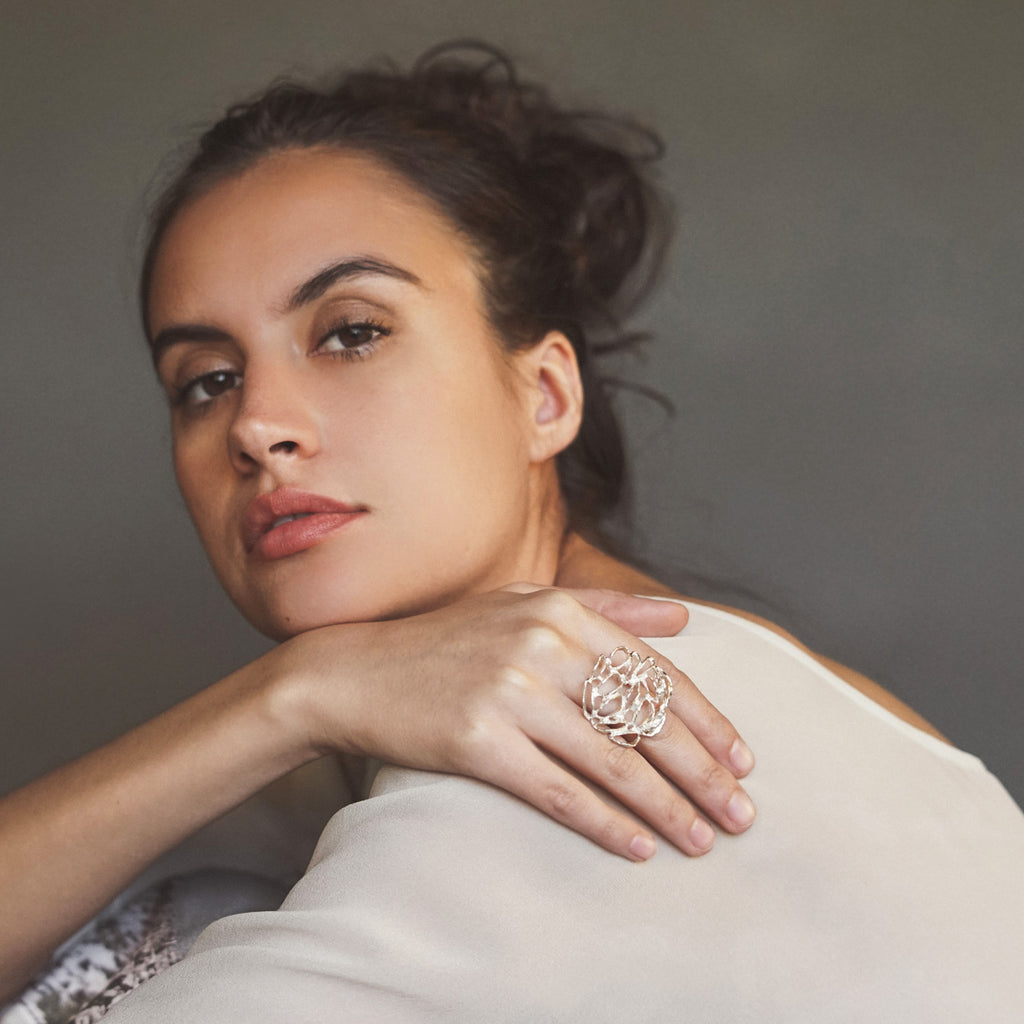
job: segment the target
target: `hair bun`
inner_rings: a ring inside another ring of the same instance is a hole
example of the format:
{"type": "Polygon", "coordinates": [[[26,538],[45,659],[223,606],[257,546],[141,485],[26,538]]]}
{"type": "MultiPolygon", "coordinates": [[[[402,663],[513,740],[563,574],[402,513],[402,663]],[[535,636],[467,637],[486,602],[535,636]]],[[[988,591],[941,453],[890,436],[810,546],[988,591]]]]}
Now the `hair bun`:
{"type": "Polygon", "coordinates": [[[617,505],[624,490],[624,459],[618,427],[610,406],[606,382],[597,374],[590,354],[630,344],[639,336],[625,331],[621,322],[652,284],[665,245],[668,216],[648,174],[648,165],[662,153],[658,136],[628,119],[558,108],[542,85],[520,80],[509,57],[485,43],[460,41],[432,48],[407,73],[391,65],[345,73],[326,90],[289,82],[275,84],[250,102],[235,105],[203,135],[192,158],[156,205],[141,281],[144,312],[151,276],[164,231],[185,205],[223,179],[243,173],[270,153],[284,149],[331,147],[365,153],[403,178],[433,203],[469,244],[477,263],[488,316],[506,348],[529,347],[551,330],[561,330],[574,344],[587,396],[579,438],[558,458],[563,491],[576,521],[594,522],[617,505]]]}
{"type": "Polygon", "coordinates": [[[650,183],[648,166],[663,155],[663,142],[654,131],[630,119],[601,113],[559,109],[543,86],[520,80],[510,59],[498,49],[477,41],[458,41],[437,46],[420,57],[414,72],[419,84],[419,100],[446,115],[459,117],[494,132],[516,155],[524,187],[534,194],[552,245],[564,252],[579,319],[592,328],[617,324],[647,292],[656,275],[667,242],[670,219],[665,201],[650,183]]]}

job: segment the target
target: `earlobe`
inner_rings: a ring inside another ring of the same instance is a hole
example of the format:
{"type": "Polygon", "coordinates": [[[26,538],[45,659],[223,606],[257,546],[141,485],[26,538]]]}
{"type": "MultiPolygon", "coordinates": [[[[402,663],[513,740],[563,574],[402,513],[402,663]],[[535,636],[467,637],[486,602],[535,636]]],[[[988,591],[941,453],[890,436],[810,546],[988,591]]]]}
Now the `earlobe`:
{"type": "Polygon", "coordinates": [[[552,330],[536,346],[524,354],[526,364],[523,368],[529,377],[530,403],[533,418],[530,456],[532,462],[544,462],[554,457],[576,438],[582,417],[584,396],[575,350],[566,335],[552,330]]]}

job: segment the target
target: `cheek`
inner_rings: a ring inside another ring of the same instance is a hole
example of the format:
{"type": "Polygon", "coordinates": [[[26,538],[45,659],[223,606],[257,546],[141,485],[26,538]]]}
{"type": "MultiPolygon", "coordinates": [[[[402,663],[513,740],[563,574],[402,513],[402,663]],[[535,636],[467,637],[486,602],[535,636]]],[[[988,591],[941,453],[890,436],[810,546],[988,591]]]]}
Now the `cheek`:
{"type": "Polygon", "coordinates": [[[208,452],[201,445],[175,440],[173,452],[173,465],[178,487],[197,532],[213,556],[217,551],[206,543],[216,532],[216,510],[218,503],[217,473],[208,452]]]}
{"type": "Polygon", "coordinates": [[[454,395],[436,405],[419,425],[407,451],[408,471],[417,475],[417,498],[432,519],[432,528],[458,543],[460,530],[466,532],[466,540],[483,532],[503,532],[511,519],[518,519],[525,511],[526,477],[529,464],[527,446],[516,426],[516,416],[506,393],[492,391],[488,396],[476,395],[457,401],[454,395]]]}
{"type": "Polygon", "coordinates": [[[466,384],[474,378],[467,376],[442,384],[410,425],[408,440],[412,461],[468,493],[487,491],[506,479],[510,482],[527,464],[527,446],[520,427],[518,410],[507,390],[497,381],[479,381],[474,385],[466,384]]]}
{"type": "Polygon", "coordinates": [[[474,337],[458,339],[445,354],[451,357],[425,366],[421,359],[371,382],[356,401],[341,402],[331,416],[334,457],[346,451],[370,472],[388,467],[381,483],[419,489],[413,498],[458,501],[462,494],[476,498],[528,464],[528,442],[523,429],[523,414],[518,399],[502,376],[504,370],[484,347],[494,343],[474,337]]]}

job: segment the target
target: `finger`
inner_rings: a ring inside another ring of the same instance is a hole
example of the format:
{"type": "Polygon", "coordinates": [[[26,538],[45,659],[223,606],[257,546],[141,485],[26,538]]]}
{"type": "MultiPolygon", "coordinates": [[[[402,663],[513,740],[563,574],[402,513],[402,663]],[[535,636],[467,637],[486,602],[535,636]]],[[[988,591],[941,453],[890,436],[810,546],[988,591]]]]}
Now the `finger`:
{"type": "MultiPolygon", "coordinates": [[[[715,761],[729,769],[730,773],[737,778],[745,777],[754,767],[753,754],[729,719],[708,700],[690,678],[668,659],[634,636],[617,632],[609,633],[607,620],[594,616],[584,630],[583,642],[586,646],[606,653],[621,645],[645,657],[651,657],[657,666],[668,674],[673,683],[673,695],[669,705],[670,713],[680,720],[715,761]]],[[[577,703],[581,702],[583,683],[592,670],[593,662],[575,687],[566,680],[568,687],[564,692],[577,703]]]]}
{"type": "Polygon", "coordinates": [[[745,778],[754,767],[754,756],[734,725],[716,706],[709,701],[689,677],[666,658],[652,652],[656,661],[669,675],[673,682],[673,693],[670,703],[670,720],[674,715],[697,740],[702,748],[711,754],[718,763],[728,768],[734,778],[745,778]]]}
{"type": "Polygon", "coordinates": [[[689,616],[684,604],[674,601],[640,597],[615,591],[598,589],[588,590],[579,589],[567,591],[585,606],[635,636],[675,636],[686,626],[689,616]]]}
{"type": "Polygon", "coordinates": [[[580,729],[578,723],[582,715],[570,700],[560,712],[549,711],[544,718],[535,719],[528,730],[532,738],[598,783],[639,814],[648,823],[687,853],[704,852],[714,835],[697,814],[694,802],[728,832],[739,833],[752,826],[756,813],[753,802],[729,770],[720,765],[680,720],[670,715],[661,731],[654,737],[642,739],[636,749],[618,745],[606,735],[593,729],[580,729]],[[670,782],[683,791],[688,799],[684,799],[670,782]]]}
{"type": "MultiPolygon", "coordinates": [[[[700,815],[692,802],[684,796],[637,750],[620,745],[586,725],[578,708],[567,700],[527,725],[528,733],[537,743],[598,784],[686,854],[696,856],[706,853],[714,843],[714,830],[700,815]]],[[[699,788],[717,810],[727,798],[719,789],[727,785],[730,793],[738,787],[731,775],[704,752],[704,757],[724,778],[707,787],[702,784],[699,788]]],[[[729,823],[729,831],[738,831],[729,823]]]]}
{"type": "Polygon", "coordinates": [[[632,595],[618,591],[603,589],[578,589],[545,587],[520,581],[501,588],[509,592],[521,594],[533,594],[543,591],[553,594],[569,595],[582,605],[636,636],[675,636],[685,627],[689,616],[688,610],[681,602],[632,595]]]}
{"type": "MultiPolygon", "coordinates": [[[[488,781],[525,800],[545,814],[593,841],[604,849],[633,861],[646,860],[656,852],[657,844],[651,832],[621,811],[611,806],[599,797],[583,782],[547,756],[522,733],[516,733],[498,748],[493,749],[488,767],[488,781]]],[[[707,852],[695,849],[695,853],[707,852]]]]}
{"type": "MultiPolygon", "coordinates": [[[[671,609],[682,607],[672,603],[631,597],[610,591],[574,591],[546,589],[541,592],[534,592],[527,599],[544,612],[539,616],[546,621],[571,622],[570,634],[557,634],[558,645],[562,652],[561,669],[555,670],[547,652],[544,666],[538,665],[537,670],[559,679],[563,693],[579,706],[584,682],[594,668],[593,651],[609,652],[620,645],[652,659],[673,681],[673,692],[669,715],[678,718],[697,742],[686,759],[676,758],[678,767],[671,779],[692,796],[691,787],[696,785],[715,819],[733,831],[750,825],[737,824],[747,817],[749,800],[731,786],[724,804],[714,797],[724,786],[720,778],[713,787],[710,781],[714,775],[712,763],[698,754],[700,747],[735,778],[742,778],[753,769],[754,757],[731,722],[705,697],[684,672],[648,645],[612,622],[592,606],[606,608],[617,602],[660,606],[671,609]],[[731,815],[724,809],[734,797],[731,815]],[[580,603],[581,596],[591,604],[580,603]]],[[[525,587],[521,592],[536,591],[525,587]]]]}
{"type": "Polygon", "coordinates": [[[747,830],[755,820],[756,810],[751,799],[732,773],[716,761],[683,722],[674,716],[668,715],[663,729],[655,736],[641,739],[637,751],[669,780],[679,787],[720,826],[732,833],[739,833],[747,830]]]}

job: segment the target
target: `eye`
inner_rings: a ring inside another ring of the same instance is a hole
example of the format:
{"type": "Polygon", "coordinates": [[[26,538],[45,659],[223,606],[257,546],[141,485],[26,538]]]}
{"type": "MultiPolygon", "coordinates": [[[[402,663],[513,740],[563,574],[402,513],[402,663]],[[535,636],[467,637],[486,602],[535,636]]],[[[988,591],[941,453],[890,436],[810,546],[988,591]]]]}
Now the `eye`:
{"type": "Polygon", "coordinates": [[[242,381],[242,375],[233,371],[219,370],[203,374],[189,381],[179,389],[176,398],[178,404],[193,406],[200,406],[208,403],[240,385],[242,381]]]}
{"type": "Polygon", "coordinates": [[[333,327],[319,342],[316,350],[348,358],[365,358],[369,356],[381,339],[388,336],[391,332],[384,324],[371,320],[345,320],[333,327]]]}

